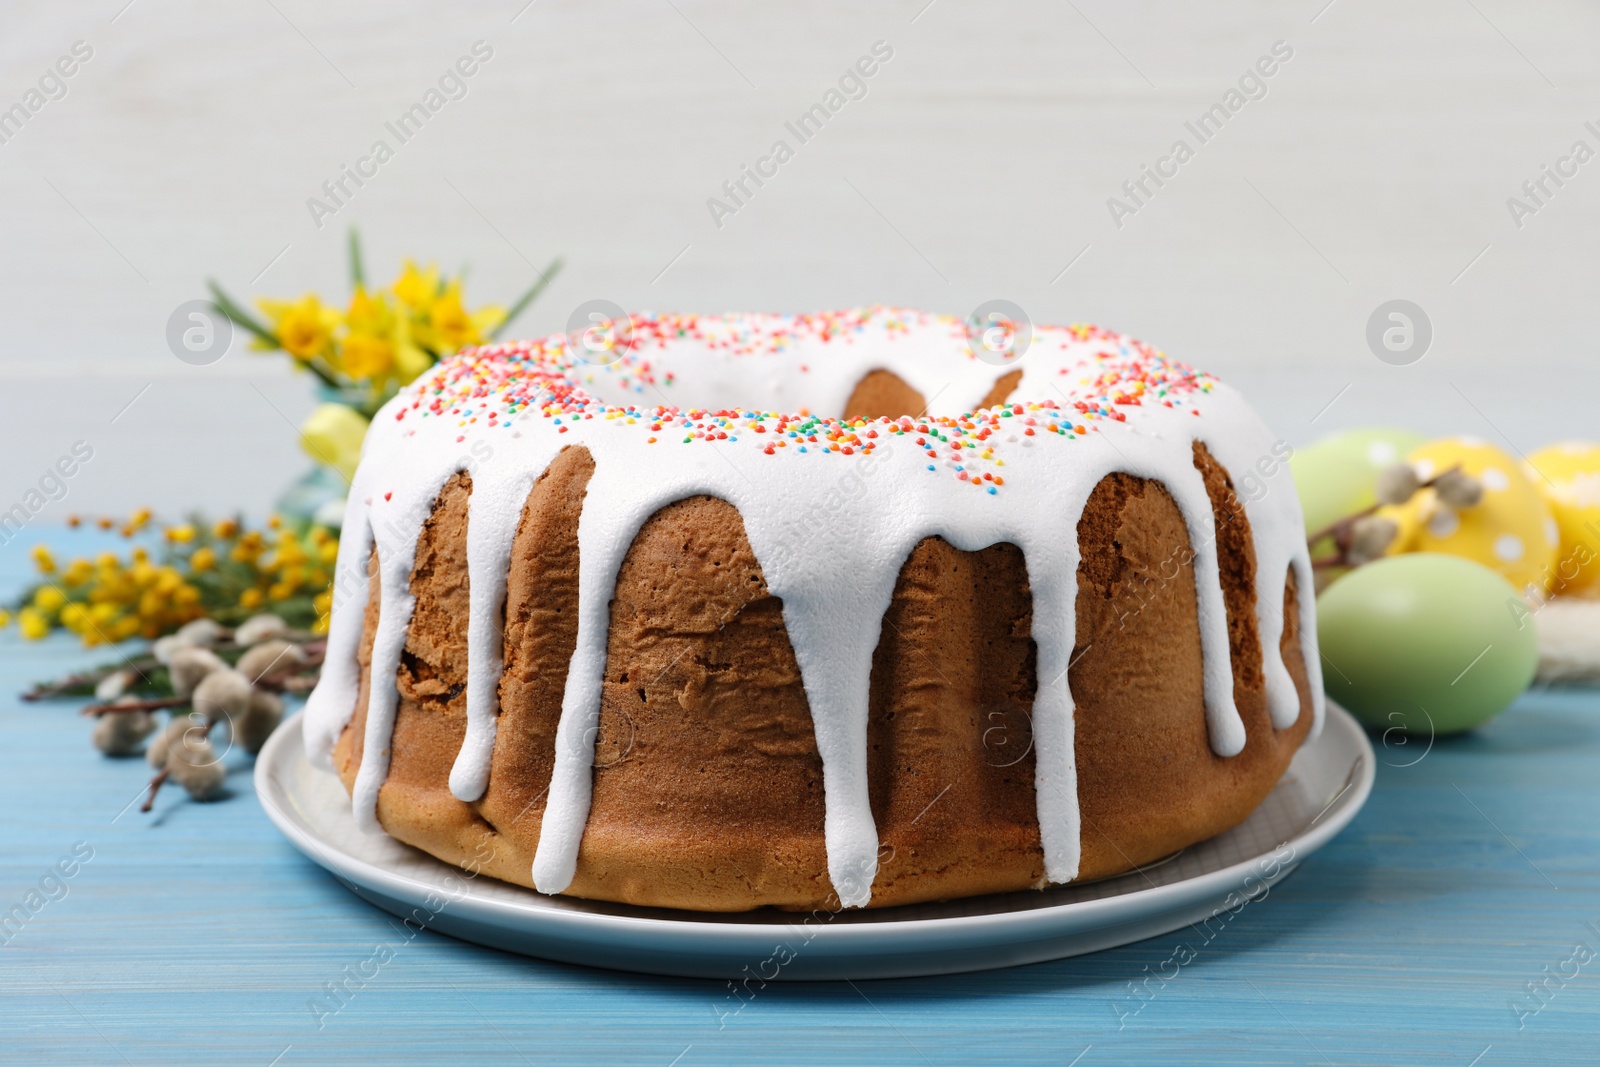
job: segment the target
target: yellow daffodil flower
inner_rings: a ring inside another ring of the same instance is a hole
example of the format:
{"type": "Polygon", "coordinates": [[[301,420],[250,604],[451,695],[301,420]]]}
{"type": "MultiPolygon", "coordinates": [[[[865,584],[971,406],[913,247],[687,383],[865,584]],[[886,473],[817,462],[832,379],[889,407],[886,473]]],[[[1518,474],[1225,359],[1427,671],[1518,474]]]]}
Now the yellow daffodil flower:
{"type": "Polygon", "coordinates": [[[368,426],[368,420],[350,408],[340,404],[324,404],[317,407],[301,426],[300,439],[303,450],[313,458],[336,468],[347,481],[352,478],[360,458],[361,448],[368,426]]]}
{"type": "Polygon", "coordinates": [[[397,319],[392,337],[396,346],[394,370],[398,385],[407,385],[434,365],[434,358],[421,347],[420,339],[408,320],[402,317],[397,319]]]}
{"type": "Polygon", "coordinates": [[[366,333],[351,333],[344,338],[340,346],[340,364],[343,371],[352,378],[360,380],[376,380],[384,378],[391,373],[395,362],[395,346],[389,339],[381,335],[366,333]]]}
{"type": "Polygon", "coordinates": [[[414,261],[408,258],[404,262],[402,273],[392,287],[397,297],[409,307],[418,311],[426,311],[439,295],[439,272],[436,265],[430,264],[426,271],[420,271],[414,261]]]}
{"type": "Polygon", "coordinates": [[[475,312],[468,312],[462,302],[460,281],[456,280],[449,283],[429,312],[429,334],[434,343],[434,347],[441,355],[454,353],[463,347],[482,343],[485,335],[505,319],[504,309],[494,305],[487,305],[475,312]]]}
{"type": "Polygon", "coordinates": [[[323,305],[314,294],[308,294],[294,302],[258,299],[257,305],[268,317],[274,335],[286,351],[299,360],[306,361],[326,354],[331,345],[334,330],[339,322],[337,313],[323,305]]]}
{"type": "Polygon", "coordinates": [[[379,382],[389,377],[394,366],[397,346],[395,335],[400,322],[383,294],[373,295],[358,286],[343,319],[348,330],[340,342],[339,365],[345,374],[360,381],[379,382]]]}
{"type": "Polygon", "coordinates": [[[381,334],[387,331],[393,316],[382,293],[372,295],[363,286],[357,286],[344,316],[344,325],[353,333],[381,334]]]}

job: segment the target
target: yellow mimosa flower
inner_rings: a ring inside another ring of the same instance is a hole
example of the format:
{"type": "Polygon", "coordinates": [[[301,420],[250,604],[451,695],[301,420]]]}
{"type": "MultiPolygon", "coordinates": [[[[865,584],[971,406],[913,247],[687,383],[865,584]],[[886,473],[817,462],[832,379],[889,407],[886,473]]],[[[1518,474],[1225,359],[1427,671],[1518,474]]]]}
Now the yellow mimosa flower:
{"type": "Polygon", "coordinates": [[[30,552],[37,568],[41,573],[48,574],[55,572],[57,565],[52,553],[48,547],[41,544],[34,547],[30,552]]]}
{"type": "Polygon", "coordinates": [[[34,596],[33,601],[34,606],[42,612],[51,613],[58,611],[67,601],[66,596],[57,588],[50,585],[39,587],[34,596]]]}
{"type": "Polygon", "coordinates": [[[175,543],[187,543],[193,540],[196,535],[196,529],[191,524],[181,524],[169,527],[165,531],[165,536],[168,541],[175,543]]]}
{"type": "Polygon", "coordinates": [[[50,626],[44,615],[32,607],[24,607],[18,614],[18,622],[20,631],[23,637],[29,640],[38,640],[48,636],[50,626]]]}
{"type": "Polygon", "coordinates": [[[202,572],[212,569],[216,563],[216,554],[213,548],[206,546],[198,549],[192,554],[189,561],[191,569],[197,572],[202,572]]]}
{"type": "Polygon", "coordinates": [[[3,608],[0,608],[0,629],[5,628],[9,623],[11,619],[11,613],[7,610],[3,608]]]}

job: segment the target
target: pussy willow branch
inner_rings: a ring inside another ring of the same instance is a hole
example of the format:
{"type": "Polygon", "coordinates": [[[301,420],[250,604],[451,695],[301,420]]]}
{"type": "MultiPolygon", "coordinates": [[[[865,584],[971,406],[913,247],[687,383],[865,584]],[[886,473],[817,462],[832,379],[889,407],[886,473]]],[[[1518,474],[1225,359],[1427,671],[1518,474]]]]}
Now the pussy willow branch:
{"type": "MultiPolygon", "coordinates": [[[[1307,546],[1313,548],[1324,539],[1332,537],[1338,550],[1336,555],[1312,561],[1312,567],[1333,567],[1347,565],[1346,555],[1350,532],[1357,521],[1373,515],[1387,504],[1378,502],[1340,519],[1307,537],[1307,546]]],[[[1433,487],[1438,480],[1449,474],[1459,472],[1462,468],[1457,464],[1418,484],[1417,491],[1433,487]]]]}

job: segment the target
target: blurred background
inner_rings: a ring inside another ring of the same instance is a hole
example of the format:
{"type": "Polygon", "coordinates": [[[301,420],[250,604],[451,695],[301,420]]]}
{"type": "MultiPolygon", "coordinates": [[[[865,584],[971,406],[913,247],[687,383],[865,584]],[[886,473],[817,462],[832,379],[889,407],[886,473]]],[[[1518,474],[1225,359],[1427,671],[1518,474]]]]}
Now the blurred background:
{"type": "Polygon", "coordinates": [[[236,335],[227,356],[201,367],[176,359],[166,339],[169,316],[215,277],[238,298],[346,294],[346,230],[360,226],[371,280],[391,282],[406,255],[467,271],[471,302],[510,302],[557,255],[567,266],[511,333],[548,334],[589,299],[660,311],[807,310],[884,302],[961,315],[993,297],[1015,301],[1039,322],[1095,321],[1142,338],[1241,387],[1289,443],[1372,422],[1479,435],[1514,453],[1593,431],[1595,286],[1600,276],[1600,162],[1572,156],[1576,141],[1600,150],[1600,102],[1592,56],[1600,15],[1592,4],[1466,0],[1161,3],[1063,2],[744,5],[706,0],[375,2],[112,0],[7,3],[0,52],[0,219],[0,511],[81,440],[94,451],[41,521],[139,506],[260,514],[306,466],[294,429],[315,405],[314,382],[236,335]],[[1431,325],[1431,344],[1394,362],[1377,358],[1366,336],[1374,309],[1396,298],[1414,302],[1431,325]],[[785,130],[880,41],[893,55],[805,145],[785,130]],[[492,54],[404,145],[387,129],[473,47],[492,54]],[[733,214],[716,219],[706,203],[782,137],[796,153],[733,214]],[[395,154],[326,218],[307,205],[382,138],[395,154]],[[1204,143],[1189,129],[1267,56],[1279,58],[1204,143]],[[1146,166],[1177,167],[1174,175],[1130,195],[1146,166]],[[63,55],[75,71],[29,98],[63,55]],[[1180,165],[1158,163],[1181,138],[1195,151],[1180,165]]]}

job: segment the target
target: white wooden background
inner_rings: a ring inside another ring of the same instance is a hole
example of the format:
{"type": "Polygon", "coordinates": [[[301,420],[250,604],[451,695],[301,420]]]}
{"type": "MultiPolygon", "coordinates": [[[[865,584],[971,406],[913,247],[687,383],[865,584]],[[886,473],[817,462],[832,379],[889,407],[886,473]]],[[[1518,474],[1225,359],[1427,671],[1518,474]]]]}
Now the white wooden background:
{"type": "Polygon", "coordinates": [[[188,367],[165,348],[166,317],[213,273],[237,293],[342,292],[344,225],[362,226],[373,271],[386,275],[406,253],[472,266],[471,297],[507,299],[556,253],[570,266],[519,330],[551,332],[587,298],[664,310],[809,309],[885,301],[962,314],[987,297],[1014,299],[1039,322],[1090,319],[1143,337],[1242,386],[1291,442],[1375,420],[1478,433],[1525,450],[1560,436],[1595,435],[1600,160],[1589,164],[1518,230],[1505,200],[1577,141],[1600,112],[1595,62],[1600,10],[1572,0],[1295,0],[1193,4],[1101,1],[736,4],[720,0],[352,1],[8,0],[0,17],[0,109],[11,105],[77,40],[95,55],[0,153],[0,511],[79,438],[96,454],[37,522],[100,509],[264,508],[302,466],[291,427],[311,406],[310,384],[241,344],[215,366],[188,367]],[[304,202],[479,39],[495,49],[464,99],[447,105],[326,228],[315,229],[304,202]],[[894,60],[736,216],[715,228],[704,203],[880,39],[894,47],[894,60]],[[1144,209],[1117,230],[1104,203],[1280,39],[1295,57],[1144,209]],[[1433,350],[1413,367],[1382,365],[1363,343],[1367,314],[1395,296],[1419,302],[1435,323],[1433,350]]]}

